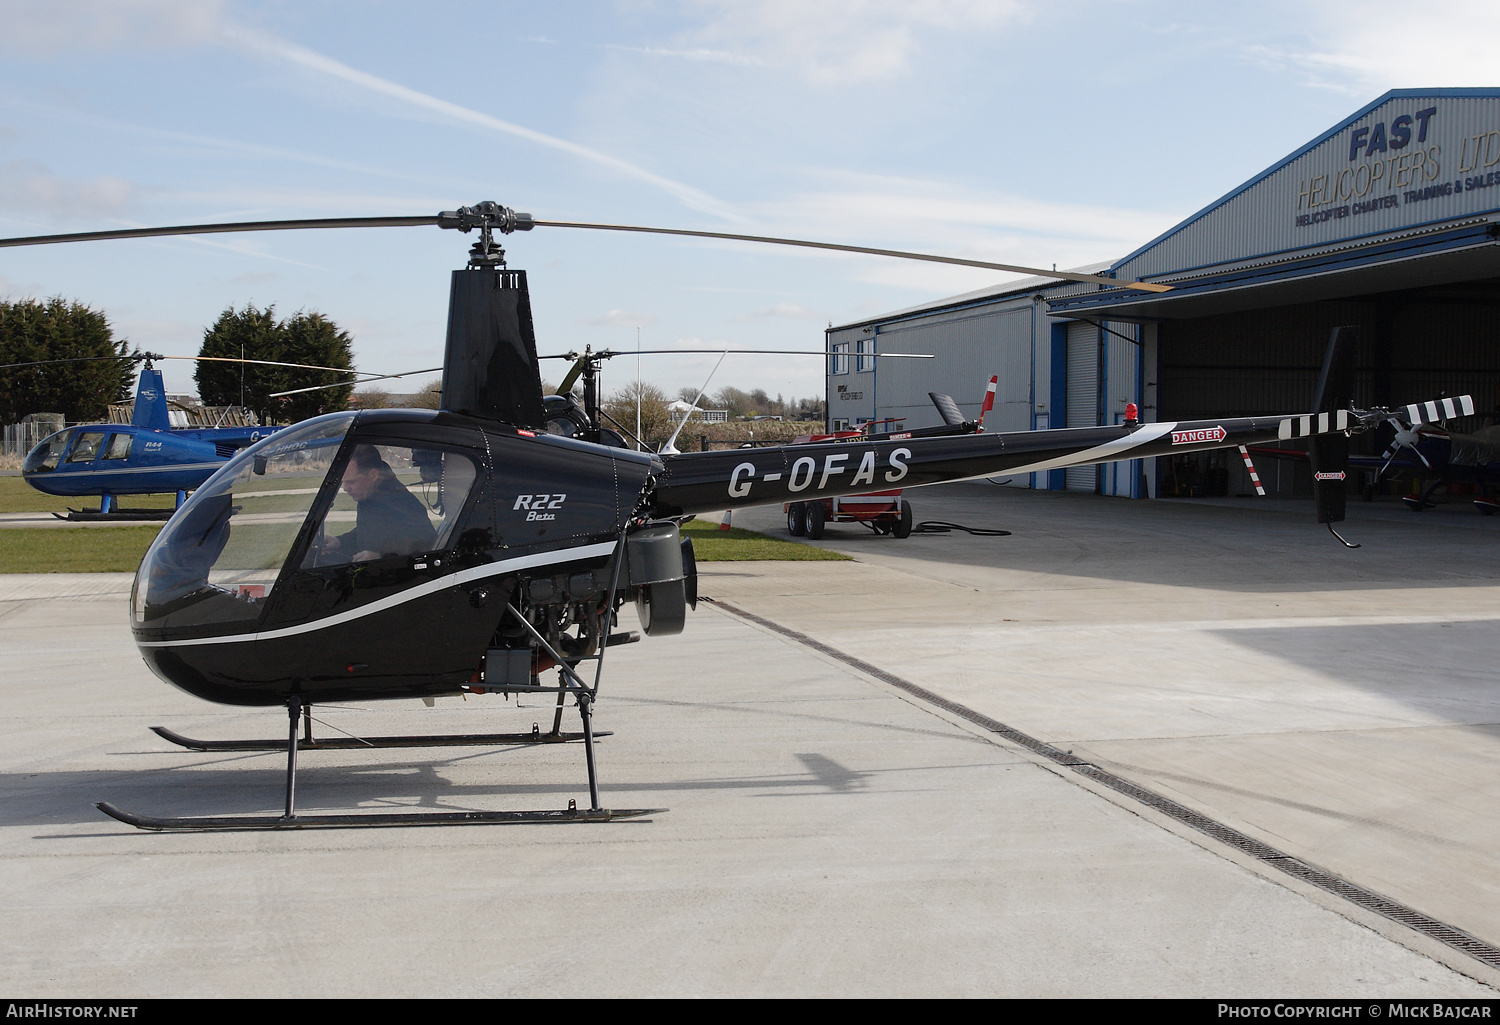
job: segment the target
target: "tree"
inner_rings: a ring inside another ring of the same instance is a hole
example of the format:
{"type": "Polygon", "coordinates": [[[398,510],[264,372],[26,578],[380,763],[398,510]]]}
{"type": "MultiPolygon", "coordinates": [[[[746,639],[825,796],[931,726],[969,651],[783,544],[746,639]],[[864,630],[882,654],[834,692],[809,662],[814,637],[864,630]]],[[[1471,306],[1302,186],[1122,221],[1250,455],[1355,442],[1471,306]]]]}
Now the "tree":
{"type": "Polygon", "coordinates": [[[391,408],[393,404],[392,395],[387,391],[378,387],[370,387],[355,393],[351,404],[357,405],[361,409],[372,409],[391,408]]]}
{"type": "Polygon", "coordinates": [[[200,396],[206,405],[242,405],[260,412],[262,418],[294,422],[322,413],[345,409],[354,386],[350,384],[274,399],[271,393],[337,383],[353,369],[352,339],[324,314],[303,311],[278,323],[273,306],[260,311],[248,303],[242,312],[229,307],[206,333],[199,356],[235,359],[243,358],[329,367],[333,370],[311,370],[292,367],[205,361],[198,364],[196,376],[200,396]]]}
{"type": "MultiPolygon", "coordinates": [[[[640,406],[641,440],[654,447],[665,441],[675,426],[671,421],[667,410],[668,396],[661,389],[648,383],[642,383],[639,390],[640,406]]],[[[628,432],[635,433],[637,410],[637,391],[635,381],[613,393],[602,405],[603,412],[612,418],[628,432]]],[[[603,426],[610,426],[608,420],[603,420],[603,426]]]]}
{"type": "Polygon", "coordinates": [[[441,378],[426,385],[417,392],[412,402],[412,408],[438,409],[440,405],[442,386],[442,382],[441,378]]]}
{"type": "MultiPolygon", "coordinates": [[[[0,371],[0,423],[13,423],[35,412],[63,412],[69,421],[105,420],[110,402],[129,400],[135,376],[133,363],[104,359],[87,362],[67,363],[0,371]]],[[[127,341],[115,341],[105,315],[81,304],[54,297],[44,302],[32,299],[0,303],[0,364],[95,357],[121,357],[127,355],[127,341]]]]}
{"type": "Polygon", "coordinates": [[[717,407],[727,410],[731,417],[746,415],[754,411],[755,405],[750,395],[740,389],[730,386],[726,386],[714,394],[713,401],[717,407]]]}

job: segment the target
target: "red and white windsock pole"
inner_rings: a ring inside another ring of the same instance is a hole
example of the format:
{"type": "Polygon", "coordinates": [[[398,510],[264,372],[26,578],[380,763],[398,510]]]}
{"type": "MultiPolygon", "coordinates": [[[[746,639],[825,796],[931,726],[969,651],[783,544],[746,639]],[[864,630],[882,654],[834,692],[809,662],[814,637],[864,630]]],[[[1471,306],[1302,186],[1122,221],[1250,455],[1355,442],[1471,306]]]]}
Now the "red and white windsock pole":
{"type": "Polygon", "coordinates": [[[986,413],[990,411],[993,407],[997,390],[998,376],[993,374],[988,383],[980,414],[976,426],[976,431],[980,433],[983,429],[983,421],[986,413]]]}
{"type": "Polygon", "coordinates": [[[1258,495],[1264,497],[1266,493],[1261,483],[1248,451],[1247,447],[1242,445],[1238,447],[1252,482],[1258,495]]]}

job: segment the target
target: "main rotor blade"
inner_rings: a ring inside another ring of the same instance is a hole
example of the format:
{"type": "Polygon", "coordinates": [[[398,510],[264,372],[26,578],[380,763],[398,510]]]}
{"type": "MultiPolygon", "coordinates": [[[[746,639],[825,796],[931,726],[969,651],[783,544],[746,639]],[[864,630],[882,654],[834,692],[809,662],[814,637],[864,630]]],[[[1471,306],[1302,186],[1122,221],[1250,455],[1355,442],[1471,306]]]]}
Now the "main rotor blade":
{"type": "MultiPolygon", "coordinates": [[[[525,225],[515,225],[525,231],[533,226],[628,232],[718,239],[838,251],[1009,272],[1152,292],[1171,292],[1172,286],[1140,281],[1124,281],[1104,276],[903,251],[786,238],[694,230],[594,223],[533,220],[529,215],[511,215],[525,218],[525,225]]],[[[315,229],[426,226],[462,227],[456,222],[445,223],[440,214],[435,216],[331,218],[222,223],[143,228],[0,239],[0,247],[9,247],[73,242],[218,233],[315,229]]]]}
{"type": "MultiPolygon", "coordinates": [[[[0,371],[24,367],[92,361],[118,360],[130,362],[152,362],[160,360],[211,361],[277,366],[354,374],[363,377],[378,377],[372,373],[340,368],[245,358],[164,356],[157,354],[134,354],[130,355],[69,358],[0,365],[0,371]]],[[[405,376],[401,375],[384,375],[389,376],[405,376]]]]}
{"type": "MultiPolygon", "coordinates": [[[[576,358],[575,363],[565,376],[562,382],[558,385],[556,393],[560,395],[566,395],[570,393],[573,386],[584,371],[587,357],[576,358]]],[[[544,357],[548,358],[568,358],[566,357],[544,357]]]]}
{"type": "Polygon", "coordinates": [[[1166,292],[1172,290],[1171,286],[1139,281],[1127,282],[1103,276],[941,256],[902,251],[782,238],[717,232],[578,222],[559,222],[534,220],[535,226],[659,234],[720,239],[848,252],[1019,273],[1154,292],[1166,292]]]}
{"type": "Polygon", "coordinates": [[[444,367],[410,371],[396,374],[379,375],[360,380],[350,380],[328,385],[310,387],[268,394],[267,398],[281,397],[321,390],[326,390],[351,385],[371,383],[375,381],[401,378],[426,373],[442,371],[444,367]]]}
{"type": "Polygon", "coordinates": [[[317,229],[419,226],[438,225],[438,216],[413,217],[373,217],[335,218],[239,222],[142,228],[0,239],[0,247],[8,247],[88,241],[220,233],[317,229]]]}
{"type": "MultiPolygon", "coordinates": [[[[890,353],[857,353],[835,352],[831,350],[783,350],[737,349],[715,349],[621,350],[623,351],[601,350],[591,353],[595,357],[607,359],[619,356],[654,354],[712,354],[716,353],[739,354],[783,354],[820,356],[841,355],[856,355],[889,358],[935,358],[934,354],[890,353]]],[[[538,356],[538,360],[569,359],[578,359],[578,353],[538,356]]]]}
{"type": "Polygon", "coordinates": [[[67,363],[100,361],[113,360],[130,362],[137,361],[137,357],[127,356],[100,356],[98,357],[85,357],[45,360],[0,365],[0,371],[19,368],[67,363]]]}

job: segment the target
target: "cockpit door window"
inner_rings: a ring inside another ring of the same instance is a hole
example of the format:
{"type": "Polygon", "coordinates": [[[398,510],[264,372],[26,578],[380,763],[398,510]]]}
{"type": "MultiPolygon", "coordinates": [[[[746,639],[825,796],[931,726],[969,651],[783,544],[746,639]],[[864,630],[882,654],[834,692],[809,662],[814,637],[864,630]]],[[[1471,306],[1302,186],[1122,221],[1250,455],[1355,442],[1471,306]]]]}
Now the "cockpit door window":
{"type": "Polygon", "coordinates": [[[132,449],[133,435],[126,433],[117,433],[112,435],[103,458],[107,460],[122,460],[128,458],[132,449]]]}
{"type": "Polygon", "coordinates": [[[473,457],[453,450],[360,442],[353,447],[342,470],[338,493],[326,512],[302,564],[304,568],[400,559],[444,550],[449,546],[478,473],[473,457]]]}
{"type": "Polygon", "coordinates": [[[91,431],[85,431],[78,434],[76,442],[67,458],[67,463],[75,463],[90,462],[95,459],[105,436],[103,432],[91,431]]]}

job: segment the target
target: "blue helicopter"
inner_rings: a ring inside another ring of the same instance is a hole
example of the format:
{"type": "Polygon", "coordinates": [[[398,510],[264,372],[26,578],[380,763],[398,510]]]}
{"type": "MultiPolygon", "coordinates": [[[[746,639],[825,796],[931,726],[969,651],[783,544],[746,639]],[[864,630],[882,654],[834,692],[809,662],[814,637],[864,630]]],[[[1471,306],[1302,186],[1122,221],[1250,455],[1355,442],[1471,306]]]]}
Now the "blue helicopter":
{"type": "MultiPolygon", "coordinates": [[[[44,438],[25,458],[22,468],[24,480],[41,492],[62,497],[99,496],[99,511],[69,511],[68,519],[124,518],[115,503],[118,496],[175,493],[178,506],[232,455],[280,428],[267,426],[188,429],[172,428],[162,375],[152,364],[163,357],[144,353],[145,366],[140,373],[131,424],[97,424],[73,426],[44,438]]],[[[128,518],[168,518],[170,510],[133,510],[128,518]]]]}

